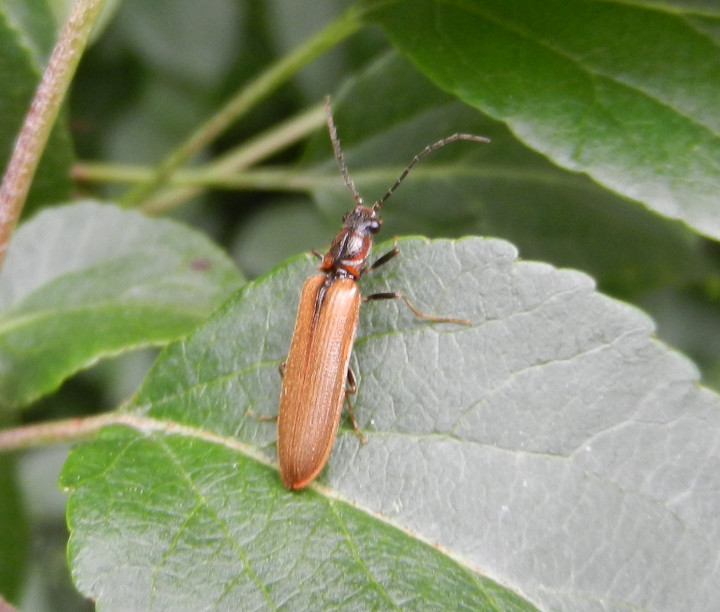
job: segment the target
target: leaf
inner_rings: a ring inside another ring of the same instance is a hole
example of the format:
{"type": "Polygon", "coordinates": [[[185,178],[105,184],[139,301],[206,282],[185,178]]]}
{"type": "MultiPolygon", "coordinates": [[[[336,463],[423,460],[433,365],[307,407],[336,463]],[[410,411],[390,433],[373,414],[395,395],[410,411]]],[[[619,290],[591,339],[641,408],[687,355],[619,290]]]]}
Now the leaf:
{"type": "MultiPolygon", "coordinates": [[[[403,58],[393,52],[377,61],[356,77],[333,99],[334,115],[348,168],[361,193],[370,201],[382,195],[416,153],[429,143],[455,132],[471,132],[491,137],[491,144],[454,143],[424,159],[381,210],[393,232],[446,237],[473,234],[505,237],[518,246],[522,256],[589,271],[604,289],[632,298],[652,287],[683,286],[717,274],[717,266],[700,239],[679,222],[669,221],[611,193],[583,177],[557,168],[516,140],[506,128],[440,91],[403,58]],[[373,101],[373,112],[367,112],[368,100],[373,101]]],[[[318,132],[305,158],[309,171],[335,177],[333,184],[326,181],[312,193],[334,224],[351,201],[334,163],[326,131],[318,132]]]]}
{"type": "Polygon", "coordinates": [[[0,405],[23,405],[56,388],[65,378],[102,358],[144,346],[164,344],[187,332],[206,317],[241,281],[233,263],[204,237],[176,223],[145,218],[140,214],[93,202],[85,202],[43,212],[22,226],[15,234],[0,276],[0,405]]]}
{"type": "MultiPolygon", "coordinates": [[[[43,70],[45,57],[55,36],[52,18],[45,3],[33,0],[22,5],[14,1],[0,6],[0,81],[2,88],[0,99],[0,168],[5,168],[43,70]]],[[[71,184],[68,173],[73,160],[72,147],[65,120],[59,118],[50,136],[36,173],[25,208],[25,213],[41,205],[62,200],[70,195],[71,184]]]]}
{"type": "Polygon", "coordinates": [[[425,312],[471,318],[472,327],[418,321],[401,302],[365,303],[351,366],[359,377],[354,409],[369,442],[362,447],[349,424],[342,424],[333,453],[318,485],[298,494],[284,490],[273,467],[275,427],[246,413],[275,414],[280,385],[277,367],[287,351],[300,284],[314,265],[309,257],[300,258],[247,286],[227,302],[205,326],[164,350],[123,420],[133,428],[115,427],[73,450],[60,479],[69,492],[70,561],[76,585],[103,609],[279,608],[528,609],[511,591],[521,592],[544,609],[710,609],[718,599],[719,398],[697,386],[697,372],[689,362],[652,338],[652,322],[636,309],[598,294],[586,275],[533,262],[517,262],[515,248],[501,240],[470,238],[459,241],[400,240],[401,256],[361,281],[364,293],[399,290],[425,312]],[[506,586],[492,588],[481,575],[506,586]]]}
{"type": "Polygon", "coordinates": [[[716,31],[720,13],[715,6],[697,10],[684,2],[642,3],[553,1],[549,2],[468,0],[366,1],[366,20],[380,24],[392,42],[440,87],[498,120],[504,121],[516,136],[563,168],[589,174],[595,181],[670,218],[682,220],[700,233],[719,239],[720,223],[716,210],[720,171],[720,115],[716,109],[720,93],[720,51],[716,31]]]}

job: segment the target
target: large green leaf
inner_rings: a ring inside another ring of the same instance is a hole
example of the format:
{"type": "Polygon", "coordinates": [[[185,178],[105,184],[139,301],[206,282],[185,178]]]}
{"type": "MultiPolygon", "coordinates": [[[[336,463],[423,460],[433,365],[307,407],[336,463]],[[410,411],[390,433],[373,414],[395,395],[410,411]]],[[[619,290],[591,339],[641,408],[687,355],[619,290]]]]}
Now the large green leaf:
{"type": "Polygon", "coordinates": [[[720,597],[719,552],[720,491],[720,401],[697,385],[697,370],[686,360],[652,338],[653,323],[638,310],[597,293],[587,275],[534,262],[517,262],[514,247],[500,240],[471,238],[457,241],[400,240],[401,256],[361,282],[366,293],[400,290],[426,312],[471,318],[471,327],[418,321],[401,302],[364,304],[352,365],[360,380],[354,408],[369,442],[363,447],[348,424],[342,424],[329,464],[316,485],[301,493],[286,492],[273,468],[275,427],[246,413],[275,414],[280,385],[277,367],[287,351],[300,284],[315,264],[309,257],[300,258],[240,290],[203,327],[163,351],[124,419],[129,427],[114,427],[72,451],[60,481],[69,490],[70,562],[77,586],[104,610],[275,609],[528,609],[511,591],[522,592],[542,608],[555,610],[632,609],[652,610],[711,609],[720,597]],[[484,575],[510,588],[492,587],[484,575]]]}
{"type": "MultiPolygon", "coordinates": [[[[55,40],[54,22],[45,2],[34,0],[22,3],[14,0],[0,3],[0,97],[0,169],[4,170],[8,161],[46,62],[48,52],[55,40]]],[[[65,120],[61,117],[52,131],[39,165],[27,201],[26,210],[44,204],[61,201],[69,196],[71,186],[69,172],[73,157],[72,147],[65,120]]]]}
{"type": "Polygon", "coordinates": [[[717,4],[695,7],[685,2],[638,3],[553,0],[540,3],[526,0],[366,0],[367,20],[380,24],[394,44],[439,86],[495,118],[504,121],[519,138],[560,166],[589,174],[595,181],[668,217],[682,220],[704,235],[720,239],[720,216],[717,205],[720,188],[720,49],[718,33],[720,10],[717,4]]]}
{"type": "Polygon", "coordinates": [[[16,232],[0,275],[0,405],[22,405],[54,389],[68,376],[102,358],[143,346],[164,344],[187,332],[201,321],[241,283],[235,267],[220,250],[202,235],[171,221],[148,219],[137,213],[93,202],[84,202],[43,212],[25,224],[16,232]]]}

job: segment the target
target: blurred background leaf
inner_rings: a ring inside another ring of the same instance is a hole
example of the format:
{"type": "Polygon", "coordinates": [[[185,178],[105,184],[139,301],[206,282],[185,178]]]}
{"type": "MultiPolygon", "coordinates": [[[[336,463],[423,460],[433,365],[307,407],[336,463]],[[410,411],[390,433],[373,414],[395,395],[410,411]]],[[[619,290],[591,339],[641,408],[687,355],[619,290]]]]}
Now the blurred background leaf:
{"type": "Polygon", "coordinates": [[[717,208],[720,170],[720,118],[716,102],[720,94],[720,66],[717,31],[712,29],[712,19],[720,19],[720,6],[698,14],[697,9],[682,2],[638,4],[552,1],[541,4],[526,1],[434,0],[381,2],[366,0],[369,20],[380,23],[391,40],[439,86],[506,124],[518,137],[562,167],[587,173],[597,182],[668,217],[681,219],[704,235],[720,239],[720,215],[717,208]]]}
{"type": "Polygon", "coordinates": [[[221,251],[205,238],[178,224],[165,220],[150,220],[133,211],[123,211],[111,206],[85,202],[45,211],[21,227],[15,235],[0,275],[0,402],[6,409],[24,405],[54,390],[69,376],[103,358],[145,346],[162,345],[186,333],[203,320],[242,282],[237,270],[221,251]]]}

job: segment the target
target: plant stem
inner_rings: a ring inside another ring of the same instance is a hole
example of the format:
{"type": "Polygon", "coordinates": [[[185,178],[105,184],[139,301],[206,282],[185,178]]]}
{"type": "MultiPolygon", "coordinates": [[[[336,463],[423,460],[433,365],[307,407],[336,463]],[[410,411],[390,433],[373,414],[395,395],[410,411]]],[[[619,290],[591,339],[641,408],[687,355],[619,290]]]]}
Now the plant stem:
{"type": "MultiPolygon", "coordinates": [[[[324,107],[319,104],[292,118],[279,124],[208,164],[194,168],[177,170],[166,180],[170,187],[165,189],[142,205],[143,211],[149,214],[156,214],[167,211],[181,201],[188,199],[207,189],[223,189],[254,188],[253,178],[244,179],[246,168],[307,136],[325,123],[324,107]],[[228,186],[226,181],[232,181],[232,185],[228,186]]],[[[142,166],[85,162],[76,162],[72,170],[74,180],[89,182],[108,182],[138,184],[149,182],[154,175],[153,169],[142,166]]],[[[268,170],[258,170],[258,174],[263,178],[268,172],[276,189],[289,191],[306,190],[306,181],[302,183],[303,187],[298,187],[298,172],[294,170],[288,171],[281,168],[275,168],[268,170]],[[288,186],[283,185],[283,177],[288,177],[288,186]]],[[[260,185],[267,185],[267,179],[261,178],[260,185]]]]}
{"type": "Polygon", "coordinates": [[[63,442],[75,442],[87,439],[102,427],[108,425],[121,422],[126,415],[119,413],[108,413],[97,416],[82,418],[77,418],[33,424],[5,430],[0,430],[0,452],[8,452],[63,442]]]}
{"type": "MultiPolygon", "coordinates": [[[[213,189],[305,193],[318,189],[336,188],[343,193],[343,180],[332,165],[327,172],[278,166],[234,172],[218,171],[212,164],[208,166],[178,170],[167,181],[173,187],[167,191],[168,199],[177,192],[185,196],[206,189],[213,189]]],[[[72,174],[76,179],[84,181],[125,183],[134,184],[146,182],[153,176],[153,169],[142,166],[94,163],[77,163],[72,174]]],[[[414,181],[485,176],[489,179],[497,179],[498,173],[495,168],[479,172],[476,166],[467,163],[436,166],[428,165],[414,172],[414,181]]],[[[359,183],[391,183],[403,169],[402,165],[383,167],[376,167],[353,172],[354,179],[359,183]]],[[[149,200],[143,206],[144,212],[157,213],[165,210],[166,201],[164,194],[155,199],[149,200]]],[[[526,173],[521,178],[515,173],[506,173],[510,180],[522,180],[530,176],[532,180],[540,180],[547,177],[546,173],[537,176],[526,173]]],[[[562,179],[553,183],[566,184],[562,179]]]]}
{"type": "Polygon", "coordinates": [[[0,267],[6,253],[10,238],[25,203],[32,179],[65,95],[73,76],[94,24],[103,4],[103,0],[76,0],[67,21],[64,25],[24,121],[0,187],[0,267]]]}
{"type": "MultiPolygon", "coordinates": [[[[168,180],[168,184],[172,186],[171,193],[175,190],[198,191],[208,189],[277,191],[278,192],[307,192],[315,188],[331,185],[342,186],[342,179],[334,174],[322,175],[300,170],[275,167],[268,169],[248,170],[230,175],[224,172],[219,173],[211,169],[201,168],[182,169],[175,172],[168,180]]],[[[147,182],[154,175],[153,170],[142,166],[111,164],[76,164],[73,177],[85,181],[110,182],[135,184],[147,182]]],[[[159,212],[154,199],[147,201],[148,205],[153,204],[152,214],[159,212]]],[[[158,201],[163,205],[165,200],[161,197],[158,201]]],[[[143,204],[143,210],[147,211],[143,204]]]]}
{"type": "Polygon", "coordinates": [[[157,432],[196,438],[222,445],[241,451],[247,455],[269,465],[268,459],[256,449],[231,437],[224,436],[205,430],[171,421],[164,421],[141,415],[117,411],[89,417],[67,419],[24,426],[0,431],[0,452],[10,452],[54,444],[79,442],[90,439],[103,427],[114,425],[124,425],[146,434],[157,432]]]}
{"type": "MultiPolygon", "coordinates": [[[[217,175],[234,175],[268,157],[307,136],[325,123],[325,114],[323,105],[319,104],[298,115],[273,127],[269,130],[210,163],[204,168],[217,175]]],[[[166,189],[156,196],[145,201],[141,209],[148,214],[159,214],[169,210],[207,189],[199,185],[166,189]]]]}
{"type": "Polygon", "coordinates": [[[121,199],[125,206],[134,206],[146,199],[178,168],[203,149],[226,130],[231,124],[278,88],[300,69],[330,48],[357,31],[361,25],[357,11],[351,8],[338,19],[332,22],[299,47],[268,68],[265,72],[244,87],[221,109],[166,158],[157,168],[149,181],[133,189],[121,199]]]}

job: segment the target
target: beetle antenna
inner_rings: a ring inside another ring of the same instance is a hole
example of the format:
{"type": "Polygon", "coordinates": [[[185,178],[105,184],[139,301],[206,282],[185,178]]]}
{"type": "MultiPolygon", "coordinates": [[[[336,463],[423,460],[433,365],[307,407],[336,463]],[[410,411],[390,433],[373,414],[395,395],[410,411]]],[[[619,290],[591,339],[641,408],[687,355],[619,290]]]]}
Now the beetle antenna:
{"type": "Polygon", "coordinates": [[[460,133],[456,133],[427,146],[413,158],[395,182],[382,197],[372,206],[373,210],[378,210],[393,193],[403,181],[411,170],[416,164],[430,153],[446,145],[459,140],[485,143],[489,143],[490,139],[485,137],[471,134],[460,133]]]}
{"type": "Polygon", "coordinates": [[[340,144],[330,107],[330,97],[326,96],[324,100],[324,104],[326,116],[326,120],[334,152],[336,160],[343,177],[345,184],[352,194],[358,206],[364,204],[363,200],[355,186],[353,180],[349,175],[340,144]]]}

